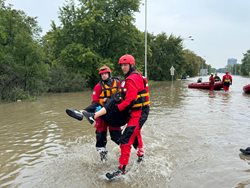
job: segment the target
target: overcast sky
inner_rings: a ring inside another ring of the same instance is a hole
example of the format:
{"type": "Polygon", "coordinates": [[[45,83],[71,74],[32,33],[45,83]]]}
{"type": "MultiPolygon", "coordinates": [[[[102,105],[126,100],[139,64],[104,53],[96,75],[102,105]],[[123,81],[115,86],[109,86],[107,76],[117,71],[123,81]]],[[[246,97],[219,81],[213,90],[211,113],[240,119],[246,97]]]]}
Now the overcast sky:
{"type": "MultiPolygon", "coordinates": [[[[194,40],[184,40],[184,47],[193,51],[198,55],[206,59],[207,63],[216,68],[226,67],[227,58],[236,58],[240,64],[244,54],[250,47],[250,0],[147,0],[147,31],[155,35],[164,32],[168,35],[172,34],[184,38],[188,38],[188,36],[192,36],[194,40]]],[[[39,25],[43,30],[44,35],[50,28],[51,21],[54,20],[58,26],[59,22],[57,17],[59,8],[63,6],[65,0],[7,0],[6,3],[13,4],[15,9],[23,10],[28,15],[33,17],[37,16],[39,25]]],[[[141,12],[136,14],[136,26],[143,32],[145,28],[145,6],[141,5],[141,12]]]]}

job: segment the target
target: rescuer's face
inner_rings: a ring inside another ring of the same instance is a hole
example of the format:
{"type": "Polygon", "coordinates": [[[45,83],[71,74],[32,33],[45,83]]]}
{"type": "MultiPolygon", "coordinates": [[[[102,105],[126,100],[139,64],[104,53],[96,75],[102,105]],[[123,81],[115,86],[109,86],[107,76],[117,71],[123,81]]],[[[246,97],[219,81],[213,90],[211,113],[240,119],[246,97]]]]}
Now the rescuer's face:
{"type": "Polygon", "coordinates": [[[109,73],[102,73],[101,76],[102,80],[104,80],[104,81],[108,79],[109,77],[109,73]]]}
{"type": "Polygon", "coordinates": [[[121,68],[125,76],[129,71],[130,69],[130,64],[121,64],[121,68]]]}

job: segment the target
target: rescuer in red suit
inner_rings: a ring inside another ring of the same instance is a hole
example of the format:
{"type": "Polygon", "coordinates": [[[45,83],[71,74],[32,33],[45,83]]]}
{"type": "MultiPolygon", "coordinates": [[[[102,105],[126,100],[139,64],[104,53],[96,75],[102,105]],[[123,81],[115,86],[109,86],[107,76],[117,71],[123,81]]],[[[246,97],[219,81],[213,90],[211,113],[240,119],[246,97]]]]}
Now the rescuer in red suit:
{"type": "Polygon", "coordinates": [[[131,116],[123,133],[120,140],[120,145],[121,153],[119,161],[120,165],[118,169],[125,173],[125,168],[129,161],[131,149],[131,147],[134,143],[135,148],[137,148],[137,152],[138,160],[141,161],[144,155],[143,144],[141,133],[141,129],[147,118],[149,113],[149,101],[148,84],[145,78],[136,70],[135,65],[135,58],[131,55],[124,55],[119,59],[119,63],[123,72],[125,76],[125,83],[121,83],[122,92],[125,96],[121,103],[117,105],[119,111],[123,111],[127,108],[131,108],[130,116],[131,116]]]}
{"type": "MultiPolygon", "coordinates": [[[[93,90],[92,97],[92,104],[86,108],[85,107],[84,111],[93,112],[98,111],[98,107],[100,110],[105,104],[107,100],[107,99],[111,98],[111,96],[119,91],[120,87],[120,81],[117,79],[111,77],[111,69],[107,66],[102,66],[99,70],[99,74],[101,78],[100,82],[98,82],[95,86],[93,90]]],[[[119,141],[121,134],[121,130],[120,126],[112,126],[99,117],[100,118],[96,118],[95,122],[96,122],[95,126],[96,130],[96,148],[100,155],[101,161],[106,161],[107,159],[107,152],[106,148],[107,140],[107,129],[109,129],[111,140],[115,142],[115,143],[119,145],[119,141]]]]}
{"type": "Polygon", "coordinates": [[[228,72],[227,70],[226,73],[223,77],[222,79],[223,85],[224,92],[225,91],[229,91],[230,84],[231,86],[232,84],[232,77],[228,72]]]}
{"type": "Polygon", "coordinates": [[[212,72],[209,78],[209,87],[210,91],[213,91],[214,89],[214,84],[215,82],[214,77],[212,72]]]}

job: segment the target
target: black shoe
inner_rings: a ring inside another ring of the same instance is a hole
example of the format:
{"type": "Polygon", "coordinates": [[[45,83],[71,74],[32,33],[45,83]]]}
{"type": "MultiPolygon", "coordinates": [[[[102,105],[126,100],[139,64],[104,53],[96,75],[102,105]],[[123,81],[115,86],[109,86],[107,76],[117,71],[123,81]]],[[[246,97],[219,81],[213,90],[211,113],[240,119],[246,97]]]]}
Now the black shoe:
{"type": "Polygon", "coordinates": [[[112,173],[106,173],[106,178],[107,176],[108,180],[112,180],[120,176],[125,174],[126,173],[125,166],[123,167],[125,168],[120,169],[122,168],[118,168],[118,170],[112,173]]]}
{"type": "Polygon", "coordinates": [[[74,118],[80,121],[83,119],[83,114],[79,111],[75,109],[71,108],[67,109],[66,108],[66,112],[69,116],[74,118]]]}
{"type": "Polygon", "coordinates": [[[244,150],[249,151],[250,151],[250,147],[248,147],[244,150]]]}
{"type": "Polygon", "coordinates": [[[240,149],[241,152],[245,155],[250,155],[250,147],[249,147],[245,149],[240,149]]]}
{"type": "Polygon", "coordinates": [[[138,156],[137,161],[137,163],[141,163],[144,159],[144,158],[143,154],[142,156],[138,156]]]}
{"type": "Polygon", "coordinates": [[[90,124],[93,124],[95,122],[94,117],[94,113],[91,113],[84,111],[83,114],[87,120],[88,120],[90,124]]]}

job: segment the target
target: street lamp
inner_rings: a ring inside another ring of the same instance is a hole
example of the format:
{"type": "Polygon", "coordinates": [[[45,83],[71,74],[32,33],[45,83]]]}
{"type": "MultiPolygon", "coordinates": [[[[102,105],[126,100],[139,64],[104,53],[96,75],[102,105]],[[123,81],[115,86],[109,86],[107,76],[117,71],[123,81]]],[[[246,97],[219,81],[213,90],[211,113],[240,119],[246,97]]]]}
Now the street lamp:
{"type": "Polygon", "coordinates": [[[189,40],[194,41],[194,38],[192,36],[188,36],[188,37],[182,39],[185,40],[189,40]]]}
{"type": "Polygon", "coordinates": [[[147,0],[145,0],[145,76],[147,79],[147,0]]]}
{"type": "MultiPolygon", "coordinates": [[[[194,41],[194,39],[190,34],[190,36],[183,38],[181,38],[182,42],[182,44],[184,44],[184,40],[194,41]]],[[[185,44],[184,47],[185,49],[185,44]]]]}
{"type": "Polygon", "coordinates": [[[187,37],[192,41],[194,40],[192,37],[192,36],[187,37]]]}

